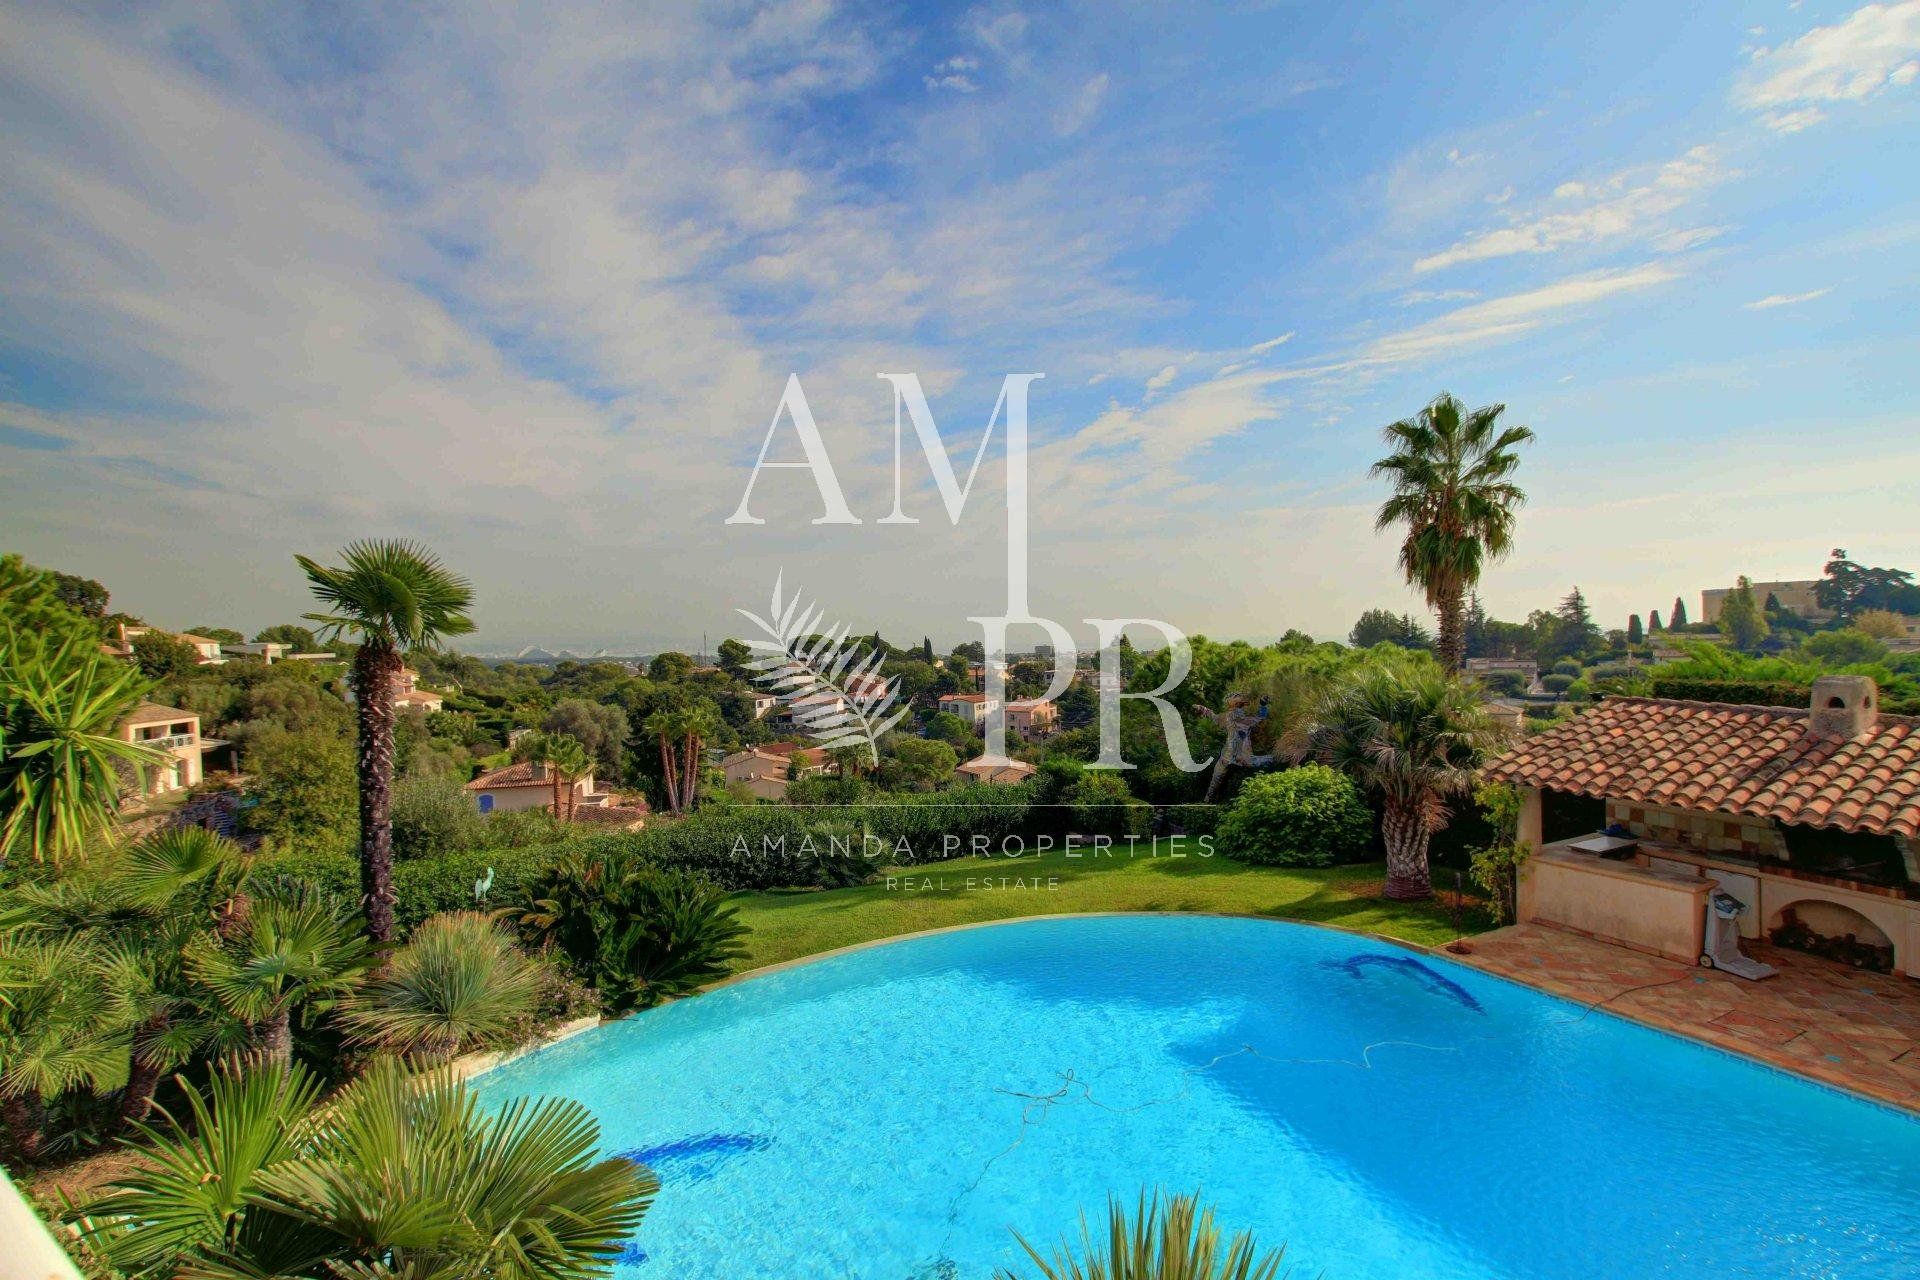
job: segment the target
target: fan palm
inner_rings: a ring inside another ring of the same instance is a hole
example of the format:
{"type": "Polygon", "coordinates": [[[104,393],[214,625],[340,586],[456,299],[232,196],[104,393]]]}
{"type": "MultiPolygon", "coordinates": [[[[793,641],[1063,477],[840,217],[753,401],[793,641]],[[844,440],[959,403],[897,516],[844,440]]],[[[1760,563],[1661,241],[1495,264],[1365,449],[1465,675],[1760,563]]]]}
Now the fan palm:
{"type": "MultiPolygon", "coordinates": [[[[1260,1254],[1250,1233],[1240,1233],[1224,1246],[1211,1209],[1200,1209],[1195,1196],[1151,1197],[1143,1191],[1131,1219],[1119,1199],[1110,1200],[1107,1228],[1100,1239],[1082,1214],[1080,1258],[1064,1240],[1048,1258],[1016,1232],[1014,1236],[1038,1269],[1038,1280],[1276,1280],[1283,1260],[1283,1249],[1260,1254]]],[[[997,1280],[1021,1280],[1014,1272],[1002,1270],[997,1280]]]]}
{"type": "Polygon", "coordinates": [[[1394,451],[1373,465],[1372,474],[1390,477],[1394,490],[1377,514],[1376,528],[1407,527],[1398,560],[1408,583],[1420,586],[1439,619],[1437,651],[1448,671],[1460,671],[1465,657],[1465,595],[1478,581],[1484,565],[1505,555],[1511,546],[1515,509],[1526,501],[1524,492],[1509,479],[1519,464],[1518,446],[1535,438],[1528,427],[1499,427],[1497,421],[1505,406],[1493,405],[1469,412],[1457,398],[1444,393],[1413,418],[1390,424],[1383,433],[1394,451]]]}
{"type": "Polygon", "coordinates": [[[711,703],[697,702],[688,705],[665,708],[650,715],[645,725],[646,731],[656,736],[661,756],[664,787],[671,811],[677,815],[691,810],[695,802],[701,752],[705,741],[716,729],[716,714],[711,703]]]}
{"type": "Polygon", "coordinates": [[[0,636],[0,811],[0,858],[24,849],[37,860],[69,856],[111,825],[129,774],[137,778],[164,760],[158,751],[121,740],[115,729],[140,703],[150,686],[137,669],[102,652],[96,638],[71,633],[55,645],[9,631],[0,636]]]}
{"type": "Polygon", "coordinates": [[[372,961],[373,950],[359,934],[353,914],[337,901],[307,885],[289,882],[269,886],[248,905],[247,914],[222,936],[198,938],[186,951],[187,973],[213,993],[222,1008],[248,1026],[268,1061],[284,1062],[290,1059],[292,1015],[330,1004],[351,990],[372,961]]]}
{"type": "Polygon", "coordinates": [[[0,1002],[0,1110],[18,1152],[31,1161],[44,1151],[45,1101],[79,1085],[105,1090],[118,1087],[127,1062],[125,1028],[104,981],[100,953],[86,938],[44,938],[16,926],[0,937],[0,970],[4,970],[7,998],[0,1002]]]}
{"type": "Polygon", "coordinates": [[[359,541],[343,549],[344,565],[330,568],[304,556],[296,557],[315,595],[330,611],[303,616],[319,624],[328,637],[350,636],[359,642],[353,665],[359,741],[358,766],[362,901],[369,937],[377,944],[389,943],[393,936],[391,793],[394,767],[394,684],[403,666],[403,652],[437,649],[445,638],[470,632],[474,627],[466,612],[472,602],[472,587],[425,549],[406,541],[359,541]]]}
{"type": "Polygon", "coordinates": [[[482,1111],[464,1085],[441,1073],[417,1074],[385,1059],[322,1108],[319,1085],[298,1067],[228,1063],[216,1070],[206,1093],[187,1087],[188,1118],[142,1128],[148,1160],[106,1194],[73,1214],[86,1244],[120,1271],[133,1276],[238,1280],[257,1277],[406,1277],[410,1280],[560,1280],[605,1275],[623,1240],[635,1231],[659,1187],[649,1171],[624,1159],[595,1159],[600,1136],[591,1114],[572,1100],[520,1101],[493,1115],[482,1111]]]}
{"type": "Polygon", "coordinates": [[[553,812],[556,819],[571,818],[573,809],[573,782],[593,772],[593,760],[582,742],[570,734],[542,732],[528,735],[520,744],[517,752],[526,759],[543,766],[549,771],[553,790],[553,812]]]}
{"type": "Polygon", "coordinates": [[[466,911],[432,917],[416,929],[385,970],[342,1001],[337,1017],[353,1040],[429,1060],[445,1059],[462,1049],[511,1045],[535,1013],[542,987],[541,964],[522,953],[507,934],[487,916],[466,911]]]}
{"type": "Polygon", "coordinates": [[[1428,850],[1431,833],[1444,827],[1450,816],[1447,799],[1471,788],[1474,769],[1487,752],[1499,744],[1499,731],[1486,713],[1474,688],[1426,663],[1405,668],[1368,667],[1335,692],[1314,734],[1319,757],[1380,797],[1388,873],[1385,888],[1387,898],[1407,900],[1431,896],[1428,850]]]}

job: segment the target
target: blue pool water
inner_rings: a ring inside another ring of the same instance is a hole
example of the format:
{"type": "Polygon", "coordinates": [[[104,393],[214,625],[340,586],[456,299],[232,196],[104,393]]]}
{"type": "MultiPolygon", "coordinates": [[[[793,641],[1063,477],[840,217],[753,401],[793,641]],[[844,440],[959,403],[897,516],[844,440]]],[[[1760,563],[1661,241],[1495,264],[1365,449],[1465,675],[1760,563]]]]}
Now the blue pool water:
{"type": "Polygon", "coordinates": [[[1287,1247],[1295,1276],[1348,1280],[1631,1280],[1638,1277],[1888,1280],[1920,1276],[1920,1121],[1441,961],[1336,932],[1274,922],[1188,917],[1117,917],[1028,921],[902,941],[775,973],[593,1031],[488,1073],[477,1085],[490,1101],[531,1094],[570,1095],[598,1115],[608,1153],[628,1153],[657,1169],[664,1189],[620,1267],[620,1280],[982,1280],[1019,1259],[1009,1228],[1047,1245],[1114,1191],[1131,1198],[1143,1184],[1204,1192],[1226,1223],[1287,1247]]]}

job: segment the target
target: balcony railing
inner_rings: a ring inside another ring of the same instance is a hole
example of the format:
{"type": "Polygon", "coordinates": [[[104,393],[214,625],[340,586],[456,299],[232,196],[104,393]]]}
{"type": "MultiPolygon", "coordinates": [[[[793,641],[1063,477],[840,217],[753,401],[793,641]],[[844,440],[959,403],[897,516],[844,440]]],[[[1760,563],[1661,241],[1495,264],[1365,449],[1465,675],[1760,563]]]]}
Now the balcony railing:
{"type": "Polygon", "coordinates": [[[197,740],[196,735],[188,733],[186,734],[174,734],[140,740],[139,745],[161,750],[170,750],[193,746],[197,740]]]}

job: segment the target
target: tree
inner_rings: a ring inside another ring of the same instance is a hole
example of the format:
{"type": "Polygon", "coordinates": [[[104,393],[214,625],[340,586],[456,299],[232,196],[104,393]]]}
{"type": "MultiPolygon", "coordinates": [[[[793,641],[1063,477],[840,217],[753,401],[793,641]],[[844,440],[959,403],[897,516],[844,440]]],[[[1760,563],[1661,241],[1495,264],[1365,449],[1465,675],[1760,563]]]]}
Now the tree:
{"type": "Polygon", "coordinates": [[[1853,627],[1863,634],[1879,640],[1890,640],[1903,638],[1908,631],[1903,616],[1890,610],[1871,609],[1862,611],[1854,617],[1853,627]]]}
{"type": "Polygon", "coordinates": [[[1844,630],[1822,632],[1807,638],[1801,645],[1801,652],[1829,667],[1841,667],[1870,664],[1882,661],[1888,656],[1888,648],[1884,643],[1856,629],[1849,628],[1844,630]]]}
{"type": "Polygon", "coordinates": [[[935,661],[935,654],[933,644],[930,637],[923,637],[920,652],[922,660],[931,666],[935,661]]]}
{"type": "Polygon", "coordinates": [[[248,830],[267,836],[277,848],[303,852],[345,852],[352,847],[354,835],[352,813],[358,795],[353,748],[347,741],[323,730],[290,734],[276,733],[261,736],[249,754],[254,778],[249,791],[256,804],[244,813],[248,830]]]}
{"type": "Polygon", "coordinates": [[[1658,633],[1665,630],[1659,610],[1650,610],[1648,621],[1648,635],[1658,633]]]}
{"type": "Polygon", "coordinates": [[[1411,649],[1430,649],[1433,643],[1431,635],[1408,614],[1394,615],[1389,610],[1374,608],[1364,612],[1349,632],[1349,643],[1358,648],[1371,648],[1380,643],[1389,643],[1411,649]]]}
{"type": "Polygon", "coordinates": [[[217,641],[224,645],[245,643],[245,635],[236,629],[202,624],[188,628],[188,633],[217,641]]]}
{"type": "Polygon", "coordinates": [[[1677,631],[1685,628],[1688,624],[1688,616],[1684,600],[1680,597],[1676,597],[1669,615],[1669,628],[1677,631]]]}
{"type": "Polygon", "coordinates": [[[253,638],[255,643],[274,643],[287,645],[291,651],[308,653],[320,651],[320,642],[310,629],[293,624],[277,624],[260,630],[253,638]]]}
{"type": "Polygon", "coordinates": [[[0,824],[0,858],[25,850],[38,862],[76,854],[89,839],[112,826],[127,773],[138,779],[164,759],[157,751],[121,740],[116,728],[142,701],[150,685],[138,671],[101,652],[97,638],[71,631],[54,643],[0,629],[0,803],[5,815],[0,824]]]}
{"type": "Polygon", "coordinates": [[[1601,646],[1602,635],[1580,590],[1576,585],[1560,603],[1556,610],[1557,625],[1552,642],[1553,657],[1579,656],[1601,646]]]}
{"type": "Polygon", "coordinates": [[[1862,610],[1885,609],[1908,613],[1920,611],[1913,606],[1920,593],[1914,586],[1912,572],[1894,569],[1863,566],[1852,561],[1844,549],[1834,549],[1816,591],[1816,602],[1845,622],[1862,610]]]}
{"type": "Polygon", "coordinates": [[[525,735],[515,747],[513,753],[516,759],[530,761],[546,770],[552,785],[552,811],[556,819],[570,818],[572,811],[572,784],[592,771],[593,763],[581,741],[563,733],[551,732],[537,732],[525,735]]]}
{"type": "Polygon", "coordinates": [[[264,1059],[283,1066],[291,1060],[293,1016],[317,1004],[336,1000],[352,988],[375,956],[358,931],[352,913],[339,902],[307,883],[287,880],[268,885],[251,900],[248,911],[230,932],[199,939],[186,952],[187,971],[210,991],[226,1011],[249,1028],[264,1059]]]}
{"type": "Polygon", "coordinates": [[[487,915],[474,912],[452,912],[432,917],[416,928],[385,970],[347,996],[336,1016],[354,1042],[432,1062],[446,1061],[464,1050],[512,1046],[536,1013],[542,986],[541,965],[521,952],[509,935],[487,915]]]}
{"type": "Polygon", "coordinates": [[[1750,579],[1742,574],[1737,580],[1737,587],[1722,600],[1719,624],[1735,648],[1742,651],[1755,650],[1769,633],[1770,628],[1764,613],[1755,598],[1750,579]]]}
{"type": "Polygon", "coordinates": [[[148,1276],[409,1277],[425,1280],[486,1276],[509,1280],[580,1280],[605,1275],[621,1241],[634,1233],[659,1187],[651,1172],[626,1158],[600,1158],[601,1131],[589,1111],[571,1100],[551,1099],[484,1109],[465,1085],[443,1071],[417,1072],[386,1058],[323,1105],[320,1084],[299,1067],[230,1060],[215,1069],[205,1091],[185,1083],[186,1117],[143,1128],[148,1153],[102,1197],[75,1207],[74,1218],[86,1246],[121,1274],[148,1276]]]}
{"type": "Polygon", "coordinates": [[[684,705],[668,707],[654,713],[646,722],[646,732],[655,737],[660,751],[664,787],[671,811],[677,815],[691,810],[695,803],[702,747],[718,726],[718,714],[712,703],[701,701],[684,705]]]}
{"type": "Polygon", "coordinates": [[[143,675],[153,681],[181,678],[193,674],[199,664],[199,652],[191,645],[169,634],[158,631],[148,631],[134,637],[129,644],[134,662],[143,675]]]}
{"type": "Polygon", "coordinates": [[[1640,615],[1638,613],[1630,614],[1626,631],[1626,641],[1631,646],[1639,646],[1643,644],[1645,639],[1645,633],[1640,615]]]}
{"type": "Polygon", "coordinates": [[[68,635],[80,635],[97,643],[102,627],[64,602],[59,583],[59,575],[28,565],[20,555],[10,553],[0,557],[0,619],[11,626],[16,635],[24,637],[38,636],[49,646],[56,645],[68,635]]]}
{"type": "Polygon", "coordinates": [[[736,678],[745,678],[747,662],[751,659],[753,653],[749,645],[735,639],[723,639],[717,649],[717,664],[726,672],[736,678]]]}
{"type": "Polygon", "coordinates": [[[344,565],[330,568],[304,556],[296,557],[315,595],[330,611],[306,615],[329,639],[352,635],[360,643],[352,664],[359,738],[358,769],[362,903],[369,937],[377,944],[388,944],[393,936],[391,793],[394,771],[394,723],[393,686],[408,651],[437,649],[445,638],[470,632],[474,627],[466,612],[472,601],[471,584],[445,567],[430,551],[407,541],[367,541],[354,542],[343,550],[344,565]]]}
{"type": "Polygon", "coordinates": [[[693,669],[696,664],[690,656],[680,652],[668,651],[655,656],[649,664],[648,674],[650,679],[659,683],[669,683],[683,680],[693,669]]]}
{"type": "Polygon", "coordinates": [[[1415,417],[1389,425],[1383,433],[1394,451],[1373,465],[1372,474],[1390,477],[1393,492],[1377,513],[1376,528],[1407,527],[1398,562],[1409,584],[1421,586],[1440,621],[1437,651],[1446,670],[1458,671],[1464,663],[1464,597],[1479,581],[1484,565],[1505,555],[1511,547],[1515,511],[1525,500],[1525,493],[1510,480],[1519,463],[1518,447],[1535,437],[1526,427],[1497,427],[1503,404],[1468,412],[1460,401],[1444,392],[1415,417]]]}
{"type": "Polygon", "coordinates": [[[625,748],[631,736],[630,721],[625,711],[617,705],[598,703],[579,698],[567,698],[556,704],[540,724],[543,730],[572,737],[588,752],[597,771],[608,779],[619,779],[625,772],[625,748]]]}
{"type": "Polygon", "coordinates": [[[105,619],[110,598],[107,588],[96,580],[56,571],[52,574],[56,596],[67,608],[84,617],[97,620],[105,619]]]}
{"type": "Polygon", "coordinates": [[[902,736],[892,743],[890,754],[883,760],[880,772],[884,785],[904,789],[929,790],[944,784],[951,778],[959,763],[958,753],[946,742],[902,736]]]}
{"type": "Polygon", "coordinates": [[[1315,743],[1319,757],[1380,797],[1388,867],[1385,895],[1392,900],[1420,899],[1432,895],[1427,850],[1432,833],[1444,827],[1450,816],[1447,800],[1471,787],[1473,771],[1486,751],[1498,743],[1498,734],[1470,684],[1434,669],[1375,667],[1363,669],[1334,694],[1316,729],[1315,743]]]}
{"type": "Polygon", "coordinates": [[[1218,834],[1222,853],[1236,860],[1260,865],[1325,866],[1364,859],[1372,833],[1373,818],[1354,781],[1326,765],[1312,764],[1257,776],[1248,781],[1220,821],[1218,834]]]}

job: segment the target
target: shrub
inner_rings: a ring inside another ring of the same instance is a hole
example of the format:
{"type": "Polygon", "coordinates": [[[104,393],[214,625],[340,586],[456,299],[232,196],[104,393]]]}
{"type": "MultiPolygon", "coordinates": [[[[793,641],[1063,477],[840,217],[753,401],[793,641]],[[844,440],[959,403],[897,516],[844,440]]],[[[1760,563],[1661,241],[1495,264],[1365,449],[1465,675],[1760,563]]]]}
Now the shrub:
{"type": "MultiPolygon", "coordinates": [[[[1224,1241],[1211,1208],[1200,1208],[1196,1197],[1143,1193],[1131,1218],[1118,1198],[1111,1200],[1105,1230],[1096,1231],[1083,1213],[1079,1245],[1064,1239],[1048,1256],[1016,1232],[1014,1237],[1036,1269],[1036,1280],[1280,1280],[1284,1249],[1260,1252],[1251,1234],[1244,1232],[1224,1241]]],[[[1023,1280],[1016,1273],[1002,1269],[995,1280],[1023,1280]]]]}
{"type": "Polygon", "coordinates": [[[1372,833],[1372,814],[1352,780],[1328,766],[1314,764],[1250,779],[1218,825],[1221,852],[1240,861],[1263,865],[1324,866],[1363,859],[1372,833]]]}
{"type": "Polygon", "coordinates": [[[391,813],[395,859],[435,857],[489,843],[488,821],[478,811],[460,783],[445,777],[414,777],[401,780],[394,788],[391,813]]]}
{"type": "Polygon", "coordinates": [[[1581,663],[1571,658],[1564,658],[1554,663],[1551,669],[1551,673],[1577,678],[1583,670],[1581,663]]]}
{"type": "Polygon", "coordinates": [[[592,856],[572,855],[542,875],[527,891],[525,903],[511,914],[528,941],[559,950],[576,972],[591,982],[611,1009],[649,1008],[662,1000],[687,994],[726,974],[732,961],[744,954],[737,942],[745,933],[723,891],[698,873],[651,864],[613,852],[592,856]]]}
{"type": "Polygon", "coordinates": [[[1179,831],[1192,836],[1202,836],[1214,834],[1218,828],[1222,810],[1219,805],[1205,804],[1182,804],[1167,807],[1166,814],[1169,823],[1179,831]]]}
{"type": "Polygon", "coordinates": [[[395,864],[393,875],[396,895],[395,918],[399,929],[407,930],[440,913],[475,909],[518,900],[526,885],[554,862],[558,851],[569,847],[565,843],[555,846],[530,846],[517,849],[476,849],[435,858],[415,859],[395,864]],[[476,897],[476,885],[486,884],[485,897],[476,897]]]}
{"type": "Polygon", "coordinates": [[[424,921],[392,957],[388,966],[343,1001],[337,1016],[353,1041],[401,1054],[442,1061],[465,1049],[510,1046],[534,1017],[542,995],[541,963],[523,954],[508,934],[487,916],[470,911],[441,914],[424,921]]]}
{"type": "Polygon", "coordinates": [[[1063,802],[1069,805],[1075,831],[1088,834],[1121,836],[1145,834],[1151,826],[1152,807],[1134,798],[1125,781],[1112,771],[1086,771],[1065,793],[1063,802]]]}
{"type": "Polygon", "coordinates": [[[1479,676],[1480,682],[1489,692],[1498,696],[1514,697],[1524,693],[1528,685],[1528,681],[1520,672],[1507,670],[1497,670],[1484,673],[1479,676]]]}
{"type": "Polygon", "coordinates": [[[1576,678],[1572,675],[1556,672],[1541,677],[1541,684],[1547,691],[1557,694],[1563,693],[1574,685],[1576,678]]]}

